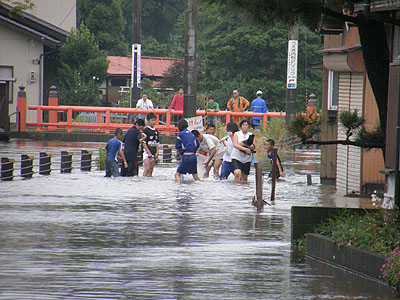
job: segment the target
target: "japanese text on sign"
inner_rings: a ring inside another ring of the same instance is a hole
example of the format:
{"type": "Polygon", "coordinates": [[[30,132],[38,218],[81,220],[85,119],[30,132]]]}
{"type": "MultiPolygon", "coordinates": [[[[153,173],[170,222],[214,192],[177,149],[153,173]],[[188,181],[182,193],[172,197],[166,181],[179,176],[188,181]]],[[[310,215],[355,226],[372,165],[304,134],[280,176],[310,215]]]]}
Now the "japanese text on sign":
{"type": "Polygon", "coordinates": [[[298,41],[296,40],[289,40],[288,43],[288,50],[287,71],[287,89],[296,89],[297,87],[297,67],[298,47],[298,41]]]}

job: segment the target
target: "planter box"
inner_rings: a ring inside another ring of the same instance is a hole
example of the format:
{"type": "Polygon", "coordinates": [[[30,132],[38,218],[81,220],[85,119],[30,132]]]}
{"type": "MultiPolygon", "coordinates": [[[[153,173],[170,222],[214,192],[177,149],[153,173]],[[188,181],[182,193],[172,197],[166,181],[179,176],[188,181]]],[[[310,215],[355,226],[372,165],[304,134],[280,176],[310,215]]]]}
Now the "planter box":
{"type": "Polygon", "coordinates": [[[293,206],[291,206],[291,239],[295,240],[304,238],[305,234],[310,232],[314,232],[315,227],[325,222],[330,218],[334,217],[341,214],[345,210],[350,212],[354,214],[364,215],[370,209],[352,208],[324,207],[293,206]]]}
{"type": "Polygon", "coordinates": [[[306,234],[307,241],[306,248],[306,256],[328,263],[335,265],[355,273],[378,280],[383,281],[380,277],[381,274],[380,269],[384,263],[385,257],[373,252],[361,249],[351,246],[340,246],[329,238],[323,235],[311,233],[312,234],[306,234]]]}

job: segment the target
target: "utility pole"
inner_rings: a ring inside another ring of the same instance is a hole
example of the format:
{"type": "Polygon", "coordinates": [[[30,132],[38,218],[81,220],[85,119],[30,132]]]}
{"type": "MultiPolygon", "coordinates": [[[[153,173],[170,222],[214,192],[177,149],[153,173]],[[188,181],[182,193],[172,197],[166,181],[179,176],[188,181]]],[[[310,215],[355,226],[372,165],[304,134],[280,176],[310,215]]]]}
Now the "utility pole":
{"type": "Polygon", "coordinates": [[[299,25],[296,23],[289,28],[288,39],[288,50],[287,73],[287,80],[286,103],[286,125],[288,125],[290,121],[294,116],[296,107],[297,85],[297,71],[298,49],[299,25]]]}
{"type": "MultiPolygon", "coordinates": [[[[134,0],[133,11],[133,17],[132,44],[141,44],[141,0],[134,0]]],[[[136,107],[137,100],[139,99],[139,88],[137,84],[135,76],[138,72],[137,63],[138,59],[138,55],[132,51],[132,61],[137,62],[133,66],[133,70],[132,79],[133,87],[131,84],[131,97],[130,99],[131,107],[136,107]]]]}
{"type": "Polygon", "coordinates": [[[184,100],[183,117],[186,118],[195,117],[196,115],[197,82],[197,62],[196,58],[197,54],[197,28],[198,20],[197,16],[198,6],[198,0],[186,0],[185,15],[185,56],[184,58],[185,62],[184,73],[184,100]]]}

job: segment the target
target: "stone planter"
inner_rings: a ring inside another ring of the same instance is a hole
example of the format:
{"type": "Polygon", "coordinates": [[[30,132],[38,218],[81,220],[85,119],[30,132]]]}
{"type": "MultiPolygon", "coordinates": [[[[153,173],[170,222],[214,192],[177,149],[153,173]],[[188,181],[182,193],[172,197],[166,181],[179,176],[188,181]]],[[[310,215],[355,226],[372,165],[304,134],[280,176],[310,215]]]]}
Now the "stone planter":
{"type": "Polygon", "coordinates": [[[306,247],[306,256],[331,264],[335,265],[360,275],[384,282],[384,280],[380,277],[381,275],[380,269],[384,263],[385,257],[373,252],[361,249],[351,246],[341,246],[334,242],[329,238],[319,234],[310,233],[306,235],[307,240],[306,247]]]}

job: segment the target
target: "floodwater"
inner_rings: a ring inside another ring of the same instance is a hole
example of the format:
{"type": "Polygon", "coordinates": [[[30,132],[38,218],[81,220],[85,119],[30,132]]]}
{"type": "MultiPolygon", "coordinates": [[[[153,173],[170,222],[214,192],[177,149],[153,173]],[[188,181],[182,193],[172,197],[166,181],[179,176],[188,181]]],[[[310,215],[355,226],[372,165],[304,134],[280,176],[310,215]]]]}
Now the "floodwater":
{"type": "MultiPolygon", "coordinates": [[[[298,260],[291,246],[290,237],[290,206],[336,206],[357,207],[370,205],[369,199],[346,198],[336,194],[333,187],[319,185],[319,150],[301,150],[283,156],[286,179],[277,183],[275,202],[258,215],[250,200],[255,193],[255,180],[252,172],[246,185],[236,185],[230,180],[223,182],[210,179],[195,183],[188,175],[182,183],[173,181],[177,163],[156,165],[153,178],[104,178],[104,171],[81,172],[76,164],[71,174],[61,174],[56,170],[49,176],[34,175],[32,179],[26,180],[18,177],[11,181],[0,182],[0,299],[307,299],[383,299],[387,291],[383,285],[327,266],[320,267],[314,262],[298,260]],[[307,186],[306,173],[312,173],[313,185],[307,186]]],[[[63,149],[78,155],[81,149],[92,150],[96,156],[99,143],[53,143],[13,140],[8,143],[0,143],[0,156],[18,160],[21,153],[37,157],[40,151],[51,153],[55,168],[59,167],[57,157],[63,149]]],[[[264,182],[264,199],[270,197],[270,183],[264,182]]]]}

